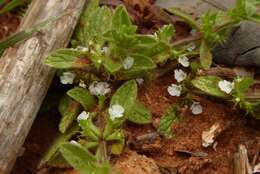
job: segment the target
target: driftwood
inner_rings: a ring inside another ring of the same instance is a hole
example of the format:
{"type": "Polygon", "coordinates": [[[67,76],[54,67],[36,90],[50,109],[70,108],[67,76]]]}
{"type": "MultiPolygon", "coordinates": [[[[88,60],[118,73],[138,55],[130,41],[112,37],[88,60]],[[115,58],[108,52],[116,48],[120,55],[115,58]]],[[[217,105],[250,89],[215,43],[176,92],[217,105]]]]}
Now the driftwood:
{"type": "Polygon", "coordinates": [[[11,48],[7,49],[0,61],[0,173],[3,174],[9,173],[17,157],[21,151],[25,139],[29,131],[54,75],[54,70],[46,66],[42,63],[44,58],[50,52],[61,47],[65,47],[68,43],[73,30],[76,24],[85,2],[85,0],[33,0],[23,20],[19,30],[25,29],[46,20],[56,16],[62,16],[55,21],[49,24],[46,28],[39,32],[29,39],[18,44],[11,48]]]}

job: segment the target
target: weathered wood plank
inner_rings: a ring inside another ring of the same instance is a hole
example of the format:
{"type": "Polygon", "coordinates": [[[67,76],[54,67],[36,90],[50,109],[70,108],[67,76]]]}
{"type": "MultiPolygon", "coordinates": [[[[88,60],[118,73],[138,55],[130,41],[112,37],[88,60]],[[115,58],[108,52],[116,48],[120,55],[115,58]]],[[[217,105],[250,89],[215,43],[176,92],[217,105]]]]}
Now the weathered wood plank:
{"type": "Polygon", "coordinates": [[[65,15],[49,25],[43,30],[31,38],[13,47],[8,49],[0,60],[0,173],[3,174],[9,173],[19,153],[21,148],[44,98],[54,74],[54,70],[46,66],[42,63],[44,58],[50,52],[61,47],[65,47],[68,43],[72,32],[76,24],[82,9],[86,0],[34,0],[27,11],[19,30],[25,29],[49,18],[63,14],[65,15]]]}

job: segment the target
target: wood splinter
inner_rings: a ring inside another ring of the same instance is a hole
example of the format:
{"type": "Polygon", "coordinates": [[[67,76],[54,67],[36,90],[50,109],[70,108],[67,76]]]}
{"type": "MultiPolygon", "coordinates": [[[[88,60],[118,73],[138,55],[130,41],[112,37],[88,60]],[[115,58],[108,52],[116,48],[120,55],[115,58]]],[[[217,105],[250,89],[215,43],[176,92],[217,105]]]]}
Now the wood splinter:
{"type": "Polygon", "coordinates": [[[252,174],[252,169],[249,163],[249,161],[246,147],[243,145],[239,145],[239,147],[238,152],[234,154],[234,174],[252,174]]]}
{"type": "Polygon", "coordinates": [[[230,122],[227,123],[223,122],[218,122],[214,124],[210,127],[210,129],[206,131],[203,131],[202,134],[202,146],[205,147],[205,148],[210,146],[214,144],[216,138],[224,131],[228,128],[230,127],[230,122]]]}

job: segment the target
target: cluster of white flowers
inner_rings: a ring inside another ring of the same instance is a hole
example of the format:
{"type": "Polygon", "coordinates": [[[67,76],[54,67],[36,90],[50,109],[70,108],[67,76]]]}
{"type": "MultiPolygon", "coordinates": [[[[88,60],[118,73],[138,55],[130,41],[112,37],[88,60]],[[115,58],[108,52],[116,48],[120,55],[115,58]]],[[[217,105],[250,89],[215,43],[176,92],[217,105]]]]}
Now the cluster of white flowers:
{"type": "Polygon", "coordinates": [[[175,71],[174,69],[174,76],[178,83],[182,82],[184,80],[186,80],[184,79],[188,76],[187,75],[184,71],[180,69],[176,69],[175,71]]]}
{"type": "Polygon", "coordinates": [[[181,95],[182,87],[181,85],[171,84],[172,85],[168,86],[167,91],[168,89],[168,93],[172,96],[178,96],[179,97],[181,95]]]}
{"type": "Polygon", "coordinates": [[[74,79],[76,76],[76,74],[72,72],[63,72],[63,73],[60,77],[60,82],[63,84],[73,84],[74,79]]]}
{"type": "Polygon", "coordinates": [[[124,69],[127,70],[131,68],[133,66],[134,62],[134,58],[132,57],[129,57],[125,58],[122,64],[124,69]]]}
{"type": "Polygon", "coordinates": [[[190,109],[192,113],[192,114],[197,115],[201,114],[203,111],[203,109],[200,103],[201,102],[193,102],[193,103],[190,107],[190,109]]]}
{"type": "Polygon", "coordinates": [[[78,123],[80,120],[87,120],[89,117],[89,112],[84,111],[82,112],[78,115],[77,119],[78,123]]]}
{"type": "MultiPolygon", "coordinates": [[[[182,91],[182,87],[181,85],[171,84],[172,85],[168,86],[167,90],[170,95],[173,96],[178,96],[178,97],[180,96],[182,91]]],[[[175,71],[174,69],[174,76],[177,82],[179,83],[183,81],[187,76],[187,75],[184,71],[180,69],[176,69],[175,71]]]]}
{"type": "Polygon", "coordinates": [[[123,115],[125,111],[125,110],[122,106],[118,104],[115,104],[111,106],[108,110],[111,120],[115,120],[117,118],[123,117],[123,115]]]}
{"type": "Polygon", "coordinates": [[[92,82],[89,87],[89,90],[92,95],[101,96],[103,96],[107,94],[111,91],[110,86],[107,82],[92,82]]]}
{"type": "Polygon", "coordinates": [[[189,67],[190,65],[189,58],[188,60],[187,56],[181,55],[180,57],[179,55],[178,62],[184,67],[189,67]]]}
{"type": "Polygon", "coordinates": [[[234,88],[234,82],[230,82],[226,80],[221,80],[223,81],[219,81],[218,86],[220,89],[222,91],[228,94],[230,94],[234,88]]]}

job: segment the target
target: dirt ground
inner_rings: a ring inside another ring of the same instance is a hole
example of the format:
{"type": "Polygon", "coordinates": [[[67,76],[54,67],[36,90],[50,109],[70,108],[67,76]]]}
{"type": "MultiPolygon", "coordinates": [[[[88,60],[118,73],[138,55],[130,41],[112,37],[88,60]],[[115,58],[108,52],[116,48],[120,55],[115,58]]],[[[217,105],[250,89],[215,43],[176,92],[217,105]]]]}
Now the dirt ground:
{"type": "Polygon", "coordinates": [[[14,12],[12,13],[8,13],[1,15],[0,16],[0,40],[3,39],[3,38],[8,36],[12,33],[16,31],[17,27],[18,27],[20,22],[20,18],[18,14],[14,12]]]}
{"type": "MultiPolygon", "coordinates": [[[[153,173],[157,174],[231,174],[233,173],[233,157],[235,152],[237,152],[239,143],[247,147],[250,161],[252,161],[257,148],[257,142],[256,138],[260,136],[260,122],[250,117],[246,116],[243,112],[236,110],[229,104],[196,95],[196,99],[201,102],[203,109],[203,113],[196,116],[191,114],[190,109],[184,107],[181,111],[181,122],[174,124],[172,128],[173,138],[169,139],[165,139],[159,136],[155,136],[155,138],[149,138],[145,141],[140,142],[137,137],[143,137],[149,134],[154,134],[160,118],[166,111],[168,107],[177,103],[179,99],[176,97],[171,97],[167,92],[167,88],[170,84],[175,82],[173,71],[154,81],[143,84],[139,90],[139,99],[152,111],[153,117],[153,124],[142,126],[130,123],[125,124],[124,129],[127,136],[127,146],[124,153],[119,157],[113,159],[115,169],[120,169],[123,174],[129,174],[133,173],[140,174],[147,174],[152,173],[149,169],[154,168],[153,173]],[[226,123],[230,126],[216,138],[217,144],[215,148],[210,147],[206,148],[202,147],[202,141],[201,136],[203,131],[208,130],[213,124],[219,122],[226,123]]],[[[34,124],[24,145],[25,150],[22,156],[18,158],[12,174],[37,174],[37,165],[43,154],[54,139],[58,131],[58,124],[60,117],[56,109],[38,115],[34,124]]],[[[156,13],[148,13],[150,18],[145,17],[144,12],[139,12],[143,9],[129,5],[128,9],[138,25],[143,27],[139,28],[139,32],[150,32],[155,28],[162,25],[164,22],[156,16],[156,13]]],[[[186,25],[172,17],[172,20],[176,22],[177,38],[180,39],[187,36],[190,30],[186,25]]],[[[3,22],[8,19],[8,14],[4,21],[0,18],[0,38],[7,35],[2,26],[9,24],[3,22]]],[[[53,93],[61,91],[56,79],[48,93],[53,93]]],[[[47,173],[76,174],[76,171],[67,170],[63,171],[59,170],[52,170],[47,173]]],[[[17,26],[19,22],[14,18],[8,21],[17,21],[12,24],[17,26]]],[[[146,7],[143,11],[150,11],[146,7]]],[[[40,173],[46,173],[40,170],[40,173]]]]}

